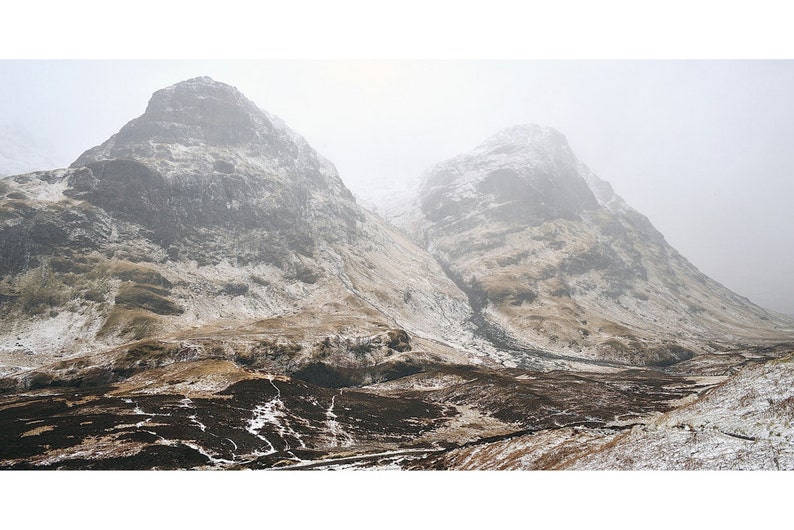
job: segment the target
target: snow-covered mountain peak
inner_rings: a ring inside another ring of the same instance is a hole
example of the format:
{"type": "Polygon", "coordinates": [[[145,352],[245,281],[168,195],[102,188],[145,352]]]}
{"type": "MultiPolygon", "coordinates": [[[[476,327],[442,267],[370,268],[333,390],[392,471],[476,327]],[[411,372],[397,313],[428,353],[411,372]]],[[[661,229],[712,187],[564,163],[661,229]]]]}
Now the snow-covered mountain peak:
{"type": "MultiPolygon", "coordinates": [[[[498,202],[513,201],[524,195],[518,187],[530,186],[527,192],[543,210],[547,205],[562,202],[573,208],[562,208],[572,213],[602,207],[611,211],[640,216],[616,194],[609,183],[601,179],[579,160],[569,145],[565,135],[553,127],[531,123],[504,128],[486,139],[472,150],[452,158],[437,165],[425,174],[420,195],[427,196],[438,192],[440,188],[454,190],[453,195],[459,198],[470,198],[483,192],[501,192],[502,198],[498,202]]],[[[553,214],[561,212],[555,207],[553,214]]]]}
{"type": "MultiPolygon", "coordinates": [[[[134,146],[138,148],[134,155],[141,155],[140,146],[148,144],[153,144],[171,147],[183,147],[208,146],[222,148],[256,146],[267,155],[272,155],[274,151],[289,149],[295,142],[297,135],[284,133],[285,126],[275,127],[270,117],[234,87],[215,81],[208,77],[199,77],[180,82],[157,91],[152,96],[144,114],[128,123],[115,135],[99,149],[94,149],[84,154],[75,162],[75,166],[99,159],[116,158],[120,155],[132,158],[126,151],[134,146]]],[[[306,149],[305,141],[299,147],[306,149]]]]}
{"type": "Polygon", "coordinates": [[[546,142],[567,143],[564,135],[557,130],[551,127],[534,123],[527,123],[523,124],[519,124],[502,129],[485,140],[482,145],[494,145],[517,144],[521,145],[532,144],[537,144],[546,142]]]}
{"type": "Polygon", "coordinates": [[[440,185],[445,186],[455,180],[460,185],[469,186],[488,176],[492,171],[505,170],[529,178],[542,174],[555,181],[559,176],[575,173],[580,163],[569,146],[566,137],[557,130],[551,127],[531,123],[512,126],[501,130],[489,137],[470,151],[459,155],[439,164],[430,170],[424,186],[434,187],[440,185]]]}
{"type": "Polygon", "coordinates": [[[521,124],[503,129],[488,138],[471,152],[477,156],[491,155],[500,158],[536,159],[549,161],[563,159],[569,161],[575,158],[564,135],[554,128],[537,124],[521,124]]]}
{"type": "Polygon", "coordinates": [[[199,120],[204,128],[228,129],[234,126],[237,130],[228,137],[233,141],[246,133],[254,136],[261,135],[263,126],[268,132],[284,137],[308,147],[307,142],[290,128],[278,117],[260,108],[253,102],[247,98],[235,87],[215,80],[207,76],[202,76],[183,81],[157,91],[151,97],[145,115],[168,121],[190,125],[199,120]]]}
{"type": "Polygon", "coordinates": [[[707,278],[669,246],[647,218],[626,204],[609,185],[578,160],[562,134],[552,128],[535,125],[520,125],[499,131],[472,150],[434,166],[426,175],[416,199],[415,217],[405,223],[448,268],[481,311],[485,330],[491,325],[501,326],[514,336],[545,348],[568,350],[572,355],[593,356],[633,363],[665,364],[682,362],[720,334],[752,338],[779,333],[773,326],[785,326],[784,321],[743,299],[707,278]]]}
{"type": "Polygon", "coordinates": [[[266,180],[287,181],[326,194],[352,199],[352,195],[343,185],[334,166],[315,151],[304,138],[292,130],[279,118],[261,109],[234,87],[207,77],[198,77],[169,86],[154,93],[143,115],[130,121],[106,142],[83,153],[70,167],[77,168],[104,161],[123,159],[141,162],[169,181],[199,175],[214,181],[242,178],[250,182],[266,180]]]}
{"type": "MultiPolygon", "coordinates": [[[[157,91],[152,95],[144,115],[153,120],[168,121],[190,125],[200,125],[206,128],[227,129],[233,126],[241,133],[250,131],[254,124],[250,118],[262,112],[249,100],[233,86],[215,81],[208,77],[199,77],[183,81],[157,91]]],[[[242,134],[226,139],[232,141],[241,139],[242,134]]]]}
{"type": "Polygon", "coordinates": [[[503,129],[470,151],[438,164],[427,174],[420,192],[420,209],[431,219],[439,220],[454,214],[467,214],[485,213],[487,217],[533,224],[559,218],[575,219],[584,211],[598,208],[599,204],[586,182],[579,173],[580,164],[563,135],[553,128],[532,124],[526,124],[503,129]]]}
{"type": "MultiPolygon", "coordinates": [[[[0,369],[4,347],[17,348],[15,341],[36,339],[35,350],[58,348],[39,338],[37,314],[22,302],[31,294],[25,282],[35,274],[57,274],[90,264],[74,274],[90,274],[101,285],[95,296],[65,295],[54,304],[73,304],[87,311],[51,311],[70,319],[68,325],[91,331],[57,332],[69,345],[78,334],[93,346],[227,321],[246,322],[304,310],[317,311],[320,321],[334,313],[349,334],[361,319],[371,327],[375,313],[386,328],[406,326],[407,331],[460,342],[468,310],[465,295],[448,279],[432,257],[359,207],[333,166],[281,120],[263,110],[231,86],[203,77],[181,82],[153,93],[145,113],[129,122],[104,143],[87,151],[68,169],[41,172],[0,183],[0,249],[0,305],[13,298],[20,325],[31,332],[0,329],[0,369]],[[329,304],[351,316],[343,320],[329,304]],[[129,292],[138,301],[124,302],[129,292]],[[427,278],[433,278],[433,289],[427,289],[427,278]]],[[[56,278],[52,292],[77,293],[62,286],[56,278]]],[[[95,281],[84,275],[81,285],[95,281]]]]}

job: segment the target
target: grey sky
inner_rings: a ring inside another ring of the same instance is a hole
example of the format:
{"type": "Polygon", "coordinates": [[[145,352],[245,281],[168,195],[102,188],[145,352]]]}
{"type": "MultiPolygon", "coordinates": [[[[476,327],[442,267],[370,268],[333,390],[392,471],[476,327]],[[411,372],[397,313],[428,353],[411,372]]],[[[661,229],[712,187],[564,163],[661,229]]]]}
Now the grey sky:
{"type": "Polygon", "coordinates": [[[0,122],[21,124],[52,147],[51,159],[66,166],[84,150],[105,140],[125,123],[143,112],[153,90],[202,74],[236,86],[261,107],[279,115],[336,165],[343,179],[355,192],[397,181],[415,180],[430,165],[469,149],[501,128],[532,121],[562,130],[576,154],[635,208],[647,215],[668,241],[705,273],[761,305],[794,315],[794,214],[791,206],[794,192],[794,62],[672,61],[610,61],[350,62],[286,61],[248,62],[0,61],[0,122]]]}

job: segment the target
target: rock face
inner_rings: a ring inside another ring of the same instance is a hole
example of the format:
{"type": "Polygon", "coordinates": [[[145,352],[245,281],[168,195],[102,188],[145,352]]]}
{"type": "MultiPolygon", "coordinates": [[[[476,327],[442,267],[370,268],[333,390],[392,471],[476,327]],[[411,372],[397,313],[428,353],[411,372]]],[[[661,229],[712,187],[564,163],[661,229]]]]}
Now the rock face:
{"type": "MultiPolygon", "coordinates": [[[[420,197],[422,212],[428,220],[441,226],[457,222],[475,211],[488,221],[527,225],[539,225],[550,219],[578,219],[584,211],[597,209],[599,203],[579,174],[579,164],[568,147],[564,137],[552,129],[535,126],[519,126],[501,131],[467,154],[436,166],[426,178],[420,197]]],[[[475,219],[469,219],[468,224],[474,224],[475,219]]]]}
{"type": "Polygon", "coordinates": [[[728,344],[761,342],[790,335],[791,322],[756,306],[706,277],[671,247],[646,218],[630,207],[575,157],[563,135],[552,128],[525,124],[500,131],[470,152],[441,163],[429,171],[419,191],[415,211],[407,226],[444,266],[450,276],[469,296],[480,331],[507,349],[513,349],[521,363],[520,350],[538,348],[573,356],[628,364],[666,366],[686,361],[699,353],[722,351],[728,344]]]}
{"type": "Polygon", "coordinates": [[[328,334],[345,333],[368,338],[389,329],[408,329],[410,334],[460,342],[467,335],[462,326],[469,312],[464,294],[444,276],[436,261],[389,226],[359,207],[331,164],[276,117],[258,108],[235,88],[205,77],[182,82],[154,93],[145,113],[129,123],[103,144],[84,153],[69,168],[12,177],[0,181],[0,301],[9,315],[0,328],[0,350],[14,357],[17,366],[41,364],[45,359],[223,322],[238,324],[314,309],[314,326],[328,334]],[[328,314],[350,316],[348,330],[320,323],[328,314]],[[425,288],[432,277],[434,289],[425,288]]]}
{"type": "Polygon", "coordinates": [[[75,171],[69,178],[68,196],[87,201],[120,219],[141,225],[151,232],[151,239],[167,250],[172,258],[216,260],[228,257],[225,248],[222,256],[207,255],[207,235],[218,235],[222,246],[231,231],[243,240],[235,257],[247,261],[278,261],[291,252],[308,257],[320,243],[354,239],[363,217],[332,165],[313,150],[304,139],[292,131],[277,118],[259,109],[234,88],[207,78],[195,78],[156,92],[143,115],[129,123],[105,143],[84,153],[71,165],[75,171]],[[244,244],[254,231],[257,245],[244,244]]]}

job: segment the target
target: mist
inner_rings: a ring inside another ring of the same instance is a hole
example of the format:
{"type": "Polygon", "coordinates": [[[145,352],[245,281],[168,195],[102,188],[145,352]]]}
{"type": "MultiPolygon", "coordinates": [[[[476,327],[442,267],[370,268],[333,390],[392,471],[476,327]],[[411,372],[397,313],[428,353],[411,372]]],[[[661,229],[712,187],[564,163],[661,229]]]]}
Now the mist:
{"type": "Polygon", "coordinates": [[[502,128],[521,123],[540,123],[562,131],[576,155],[662,232],[668,241],[705,274],[765,307],[794,316],[794,240],[791,236],[794,160],[794,64],[790,61],[173,61],[1,61],[0,66],[0,125],[23,130],[47,152],[39,153],[58,167],[70,165],[83,151],[106,140],[126,122],[143,113],[153,91],[191,77],[206,75],[237,87],[260,107],[278,115],[337,167],[343,181],[365,203],[384,190],[399,190],[415,184],[428,167],[469,149],[502,128]]]}

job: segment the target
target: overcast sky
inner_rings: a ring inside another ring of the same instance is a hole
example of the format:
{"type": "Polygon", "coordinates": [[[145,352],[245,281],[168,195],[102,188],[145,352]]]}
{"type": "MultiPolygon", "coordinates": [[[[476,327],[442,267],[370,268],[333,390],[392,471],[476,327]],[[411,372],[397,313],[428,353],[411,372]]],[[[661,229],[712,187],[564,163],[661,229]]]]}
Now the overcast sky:
{"type": "Polygon", "coordinates": [[[415,180],[431,165],[469,149],[503,127],[530,122],[553,126],[565,134],[578,157],[611,185],[631,205],[649,217],[670,243],[706,274],[763,306],[794,316],[794,62],[676,61],[502,61],[444,62],[333,61],[201,62],[193,61],[0,61],[0,124],[17,124],[39,138],[57,165],[66,166],[86,149],[100,143],[145,109],[152,91],[201,74],[235,86],[262,108],[277,114],[336,165],[344,182],[356,193],[373,186],[415,180]]]}

